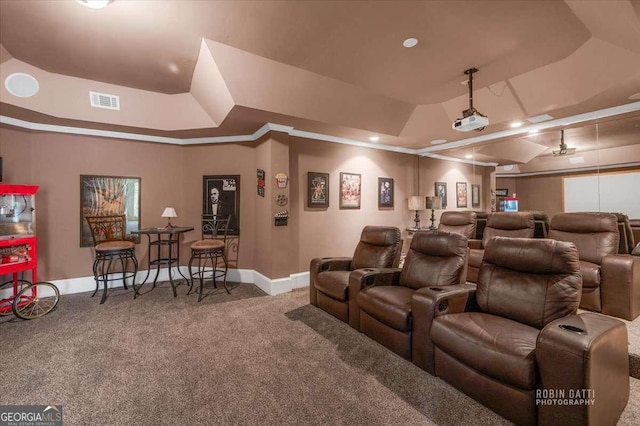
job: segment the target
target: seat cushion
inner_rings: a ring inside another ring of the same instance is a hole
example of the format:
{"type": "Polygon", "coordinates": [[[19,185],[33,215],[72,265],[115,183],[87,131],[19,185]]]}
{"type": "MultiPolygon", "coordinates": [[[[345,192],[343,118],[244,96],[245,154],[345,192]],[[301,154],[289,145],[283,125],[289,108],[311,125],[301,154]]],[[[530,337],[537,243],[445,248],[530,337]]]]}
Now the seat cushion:
{"type": "Polygon", "coordinates": [[[126,250],[131,249],[135,247],[134,243],[130,241],[126,241],[122,240],[123,241],[111,241],[100,243],[94,247],[96,251],[111,251],[126,250]]]}
{"type": "Polygon", "coordinates": [[[583,280],[583,288],[595,288],[600,286],[600,265],[586,261],[580,261],[580,272],[582,276],[583,280]]]}
{"type": "Polygon", "coordinates": [[[317,274],[314,285],[317,290],[332,298],[343,302],[347,301],[348,286],[349,276],[352,271],[324,271],[317,274]]]}
{"type": "Polygon", "coordinates": [[[203,240],[196,241],[191,244],[191,249],[198,250],[206,250],[221,249],[225,247],[225,245],[223,241],[215,239],[205,239],[203,240]]]}
{"type": "Polygon", "coordinates": [[[366,288],[359,293],[357,299],[359,308],[382,323],[390,327],[399,331],[411,331],[411,300],[415,290],[402,286],[375,286],[366,288]]]}
{"type": "Polygon", "coordinates": [[[442,315],[433,320],[430,336],[435,346],[449,355],[473,369],[500,382],[525,390],[535,389],[536,383],[535,347],[539,329],[501,317],[477,312],[466,312],[464,313],[442,315]]]}

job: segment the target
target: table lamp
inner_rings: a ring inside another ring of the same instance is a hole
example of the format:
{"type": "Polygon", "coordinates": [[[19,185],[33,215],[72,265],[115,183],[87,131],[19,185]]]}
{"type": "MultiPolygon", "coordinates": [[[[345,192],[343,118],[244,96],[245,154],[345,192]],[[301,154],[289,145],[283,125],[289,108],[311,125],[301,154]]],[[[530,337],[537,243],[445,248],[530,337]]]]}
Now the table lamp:
{"type": "Polygon", "coordinates": [[[414,220],[415,224],[415,228],[416,230],[420,229],[420,220],[419,211],[424,210],[425,208],[425,198],[420,196],[411,196],[408,200],[408,210],[415,210],[415,216],[414,220]]]}
{"type": "Polygon", "coordinates": [[[430,230],[436,230],[435,222],[434,209],[442,209],[442,199],[438,196],[426,196],[426,208],[431,210],[431,217],[430,219],[431,223],[430,230]]]}
{"type": "Polygon", "coordinates": [[[177,217],[176,210],[172,207],[166,207],[163,212],[161,216],[161,217],[165,217],[168,218],[168,223],[166,227],[169,228],[173,228],[173,226],[171,223],[171,218],[173,218],[177,217]]]}

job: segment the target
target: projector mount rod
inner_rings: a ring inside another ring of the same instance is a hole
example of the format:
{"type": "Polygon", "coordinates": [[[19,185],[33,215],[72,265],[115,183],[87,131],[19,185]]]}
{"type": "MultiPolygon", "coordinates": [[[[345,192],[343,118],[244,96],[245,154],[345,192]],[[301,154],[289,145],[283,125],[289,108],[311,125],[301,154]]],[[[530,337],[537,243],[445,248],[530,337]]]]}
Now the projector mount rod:
{"type": "Polygon", "coordinates": [[[468,82],[467,82],[469,90],[469,110],[463,111],[463,115],[466,117],[471,115],[475,113],[476,111],[473,106],[473,73],[478,72],[478,68],[473,67],[468,69],[463,73],[469,76],[468,82]]]}

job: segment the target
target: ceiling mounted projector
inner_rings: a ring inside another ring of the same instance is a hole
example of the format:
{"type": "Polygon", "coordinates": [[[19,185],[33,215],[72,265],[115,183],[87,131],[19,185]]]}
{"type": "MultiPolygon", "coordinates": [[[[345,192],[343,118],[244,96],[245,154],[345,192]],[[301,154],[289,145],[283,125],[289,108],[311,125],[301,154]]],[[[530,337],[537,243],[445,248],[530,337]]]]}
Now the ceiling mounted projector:
{"type": "Polygon", "coordinates": [[[570,148],[565,144],[564,139],[564,130],[561,130],[561,139],[559,147],[560,149],[552,151],[553,156],[560,156],[571,155],[575,154],[576,148],[570,148]]]}
{"type": "Polygon", "coordinates": [[[470,131],[474,130],[481,131],[490,123],[487,117],[476,110],[473,106],[473,73],[479,71],[475,68],[471,68],[463,72],[469,76],[468,82],[469,92],[469,108],[462,112],[463,117],[455,120],[452,125],[452,129],[460,131],[470,131]]]}

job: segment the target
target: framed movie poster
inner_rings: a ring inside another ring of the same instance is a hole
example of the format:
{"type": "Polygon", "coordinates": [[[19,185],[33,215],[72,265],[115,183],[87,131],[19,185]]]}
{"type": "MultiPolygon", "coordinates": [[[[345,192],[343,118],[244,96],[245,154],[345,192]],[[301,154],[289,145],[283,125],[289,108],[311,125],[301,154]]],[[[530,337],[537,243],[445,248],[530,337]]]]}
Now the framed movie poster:
{"type": "Polygon", "coordinates": [[[307,207],[312,208],[327,208],[329,205],[329,173],[308,172],[307,177],[307,207]]]}
{"type": "Polygon", "coordinates": [[[445,209],[447,206],[447,183],[445,182],[436,182],[435,185],[435,195],[440,197],[442,204],[442,209],[445,209]]]}
{"type": "Polygon", "coordinates": [[[465,182],[457,182],[456,185],[456,202],[457,200],[456,206],[459,208],[466,208],[467,206],[467,183],[465,182]]]}
{"type": "Polygon", "coordinates": [[[480,185],[478,184],[473,184],[471,185],[472,195],[472,207],[480,207],[480,185]]]}
{"type": "Polygon", "coordinates": [[[202,214],[227,216],[225,215],[230,215],[229,225],[227,235],[239,235],[239,225],[240,221],[239,217],[240,209],[240,175],[210,175],[208,176],[203,176],[203,203],[202,214]]]}
{"type": "Polygon", "coordinates": [[[394,182],[392,178],[378,178],[378,195],[379,193],[378,202],[378,208],[394,207],[394,182]]]}
{"type": "Polygon", "coordinates": [[[340,172],[340,209],[360,209],[361,203],[361,175],[359,174],[340,172]]]}
{"type": "MultiPolygon", "coordinates": [[[[125,215],[126,229],[127,234],[140,229],[140,193],[141,177],[102,176],[86,175],[80,175],[80,247],[87,247],[93,246],[91,231],[84,217],[93,216],[125,215]]],[[[140,242],[140,235],[129,235],[136,243],[140,242]]]]}

